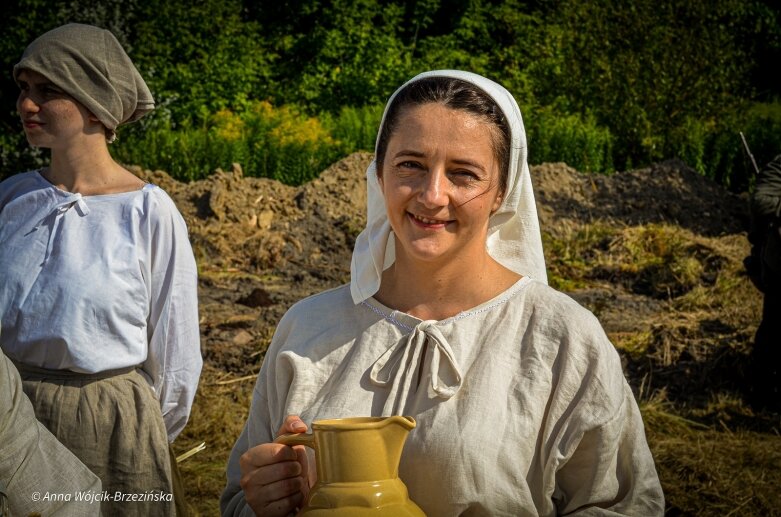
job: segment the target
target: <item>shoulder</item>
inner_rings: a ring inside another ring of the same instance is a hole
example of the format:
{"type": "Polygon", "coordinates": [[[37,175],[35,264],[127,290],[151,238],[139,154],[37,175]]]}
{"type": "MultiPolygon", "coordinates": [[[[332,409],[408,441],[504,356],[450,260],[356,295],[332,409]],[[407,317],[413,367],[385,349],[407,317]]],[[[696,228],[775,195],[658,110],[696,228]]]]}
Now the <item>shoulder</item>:
{"type": "Polygon", "coordinates": [[[566,371],[571,380],[581,379],[593,374],[602,377],[614,377],[616,381],[624,379],[620,358],[616,349],[609,339],[597,317],[589,310],[567,295],[541,283],[535,282],[529,288],[527,303],[530,303],[529,329],[534,341],[533,345],[543,356],[548,357],[550,366],[555,370],[566,371]]]}
{"type": "Polygon", "coordinates": [[[345,284],[310,296],[299,301],[292,305],[281,320],[280,325],[284,322],[291,322],[305,320],[319,320],[318,323],[323,323],[318,316],[327,314],[329,319],[348,315],[355,310],[355,305],[352,301],[349,289],[349,284],[345,284]]]}
{"type": "Polygon", "coordinates": [[[767,164],[758,174],[755,189],[755,194],[770,193],[777,196],[781,195],[781,155],[777,155],[775,159],[767,164]]]}
{"type": "Polygon", "coordinates": [[[41,190],[50,187],[40,176],[36,171],[27,171],[29,172],[18,173],[11,176],[0,182],[0,204],[4,204],[14,199],[23,195],[37,190],[41,190]]]}
{"type": "Polygon", "coordinates": [[[8,177],[0,182],[0,188],[4,189],[21,184],[32,182],[37,183],[40,176],[36,170],[29,171],[16,173],[8,177]]]}
{"type": "Polygon", "coordinates": [[[530,304],[530,308],[534,313],[535,321],[556,331],[557,335],[584,334],[596,333],[602,337],[604,332],[596,316],[589,310],[581,305],[570,296],[540,282],[533,281],[527,286],[526,303],[530,304]]]}
{"type": "Polygon", "coordinates": [[[580,419],[586,427],[595,426],[610,419],[624,402],[626,380],[618,351],[612,343],[595,315],[569,296],[543,284],[535,283],[528,294],[534,303],[531,330],[533,355],[541,358],[549,371],[556,403],[563,407],[569,405],[573,395],[578,401],[580,419]]]}
{"type": "Polygon", "coordinates": [[[779,154],[770,162],[769,163],[767,167],[768,169],[772,169],[775,174],[777,174],[781,175],[781,154],[779,154]]]}
{"type": "Polygon", "coordinates": [[[358,318],[357,309],[350,296],[349,283],[302,299],[289,308],[278,323],[274,336],[275,348],[296,348],[301,345],[315,341],[319,342],[330,341],[338,342],[347,339],[354,338],[358,318]]]}
{"type": "Polygon", "coordinates": [[[141,204],[140,208],[145,219],[147,219],[152,227],[173,225],[175,229],[182,228],[186,229],[186,225],[182,215],[172,198],[161,188],[151,183],[144,186],[141,191],[141,204]]]}
{"type": "Polygon", "coordinates": [[[160,187],[151,183],[147,183],[141,190],[142,197],[146,206],[148,206],[161,213],[172,213],[179,214],[179,211],[174,202],[167,192],[160,187]]]}

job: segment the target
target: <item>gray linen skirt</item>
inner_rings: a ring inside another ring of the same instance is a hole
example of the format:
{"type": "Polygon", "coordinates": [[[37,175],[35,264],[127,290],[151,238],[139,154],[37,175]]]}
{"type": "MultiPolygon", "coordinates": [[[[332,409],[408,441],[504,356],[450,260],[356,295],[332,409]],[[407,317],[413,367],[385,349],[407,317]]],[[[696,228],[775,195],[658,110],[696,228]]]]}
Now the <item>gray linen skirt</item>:
{"type": "Polygon", "coordinates": [[[102,481],[103,495],[100,508],[103,515],[154,516],[175,515],[172,466],[166,431],[159,405],[147,381],[133,368],[93,374],[48,370],[16,363],[23,381],[23,389],[33,404],[37,418],[102,481]]]}

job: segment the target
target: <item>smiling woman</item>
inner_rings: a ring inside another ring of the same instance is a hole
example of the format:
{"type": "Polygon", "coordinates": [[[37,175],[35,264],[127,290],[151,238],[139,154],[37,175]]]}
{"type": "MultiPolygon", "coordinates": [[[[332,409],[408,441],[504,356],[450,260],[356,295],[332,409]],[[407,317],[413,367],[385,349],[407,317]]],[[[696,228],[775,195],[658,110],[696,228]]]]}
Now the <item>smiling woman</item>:
{"type": "Polygon", "coordinates": [[[498,188],[500,172],[491,149],[490,126],[467,113],[452,110],[439,104],[428,104],[408,109],[402,116],[396,132],[390,142],[387,158],[378,169],[378,175],[397,244],[397,263],[412,254],[434,261],[445,267],[456,253],[477,258],[483,254],[489,216],[500,206],[502,193],[498,188]]]}
{"type": "Polygon", "coordinates": [[[489,217],[501,206],[507,179],[507,169],[500,166],[509,160],[509,131],[503,117],[489,118],[475,109],[468,111],[450,106],[471,106],[462,97],[468,97],[480,106],[489,106],[491,100],[465,83],[442,90],[443,82],[430,79],[419,81],[406,90],[407,94],[395,100],[393,112],[386,116],[385,125],[394,129],[384,131],[379,137],[377,175],[396,245],[394,263],[384,271],[381,286],[375,298],[390,306],[426,319],[444,319],[498,294],[519,280],[520,276],[502,266],[485,251],[489,217]],[[437,278],[440,286],[454,286],[462,276],[465,263],[475,274],[475,286],[446,301],[442,298],[428,306],[421,305],[423,297],[409,289],[407,284],[421,285],[418,280],[437,278]]]}
{"type": "Polygon", "coordinates": [[[246,427],[236,443],[228,464],[228,483],[220,504],[224,515],[239,515],[249,508],[260,515],[284,515],[303,505],[316,476],[305,453],[273,441],[278,433],[302,433],[316,420],[342,417],[408,415],[418,422],[405,444],[398,472],[411,497],[429,515],[662,515],[664,501],[635,400],[622,372],[619,357],[595,317],[568,297],[547,286],[539,227],[527,163],[525,132],[517,103],[503,87],[481,76],[461,71],[436,71],[422,74],[401,87],[390,99],[379,133],[376,158],[366,173],[369,192],[367,225],[355,243],[350,284],[300,301],[287,312],[277,328],[259,375],[246,427]]]}

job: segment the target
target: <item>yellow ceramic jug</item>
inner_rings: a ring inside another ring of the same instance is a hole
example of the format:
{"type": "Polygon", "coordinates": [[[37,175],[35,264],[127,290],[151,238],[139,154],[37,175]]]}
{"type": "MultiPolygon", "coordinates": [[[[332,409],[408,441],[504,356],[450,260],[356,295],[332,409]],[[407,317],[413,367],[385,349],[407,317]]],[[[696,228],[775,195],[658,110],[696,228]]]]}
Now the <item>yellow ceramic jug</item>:
{"type": "Polygon", "coordinates": [[[317,481],[310,493],[305,506],[297,515],[309,517],[338,515],[348,517],[369,515],[374,516],[424,516],[423,511],[409,499],[407,488],[397,475],[402,449],[408,433],[417,424],[412,417],[393,416],[389,417],[365,417],[319,420],[312,423],[312,434],[288,434],[280,436],[275,442],[290,445],[305,445],[315,449],[317,481]]]}

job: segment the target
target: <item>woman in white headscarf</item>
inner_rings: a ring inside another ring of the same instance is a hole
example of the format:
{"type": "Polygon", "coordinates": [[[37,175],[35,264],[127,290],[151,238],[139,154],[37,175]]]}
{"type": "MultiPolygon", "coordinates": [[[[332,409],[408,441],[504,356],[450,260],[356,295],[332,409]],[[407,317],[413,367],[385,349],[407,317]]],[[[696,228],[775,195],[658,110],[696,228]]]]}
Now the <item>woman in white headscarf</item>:
{"type": "Polygon", "coordinates": [[[406,442],[399,471],[411,497],[428,515],[554,515],[558,514],[661,515],[665,504],[636,403],[623,374],[618,356],[595,317],[570,298],[548,287],[536,212],[527,163],[526,139],[520,111],[510,93],[485,77],[458,71],[434,71],[419,75],[400,88],[389,100],[378,136],[375,161],[367,171],[369,195],[367,227],[358,238],[353,255],[351,284],[310,297],[294,305],[280,322],[265,359],[254,393],[249,419],[231,454],[221,508],[224,515],[282,515],[302,505],[314,476],[303,451],[272,443],[279,433],[304,431],[316,419],[352,416],[411,415],[418,421],[406,442]]]}
{"type": "Polygon", "coordinates": [[[141,180],[112,159],[107,144],[115,138],[117,126],[137,119],[154,108],[151,93],[122,47],[110,32],[90,25],[68,24],[43,34],[29,45],[12,71],[20,90],[17,106],[29,144],[51,150],[50,166],[14,175],[0,183],[0,346],[18,368],[38,419],[101,479],[106,494],[99,505],[105,515],[170,515],[176,511],[172,493],[177,484],[177,470],[168,446],[186,425],[202,365],[199,341],[196,267],[183,218],[168,195],[158,187],[141,180]]]}

